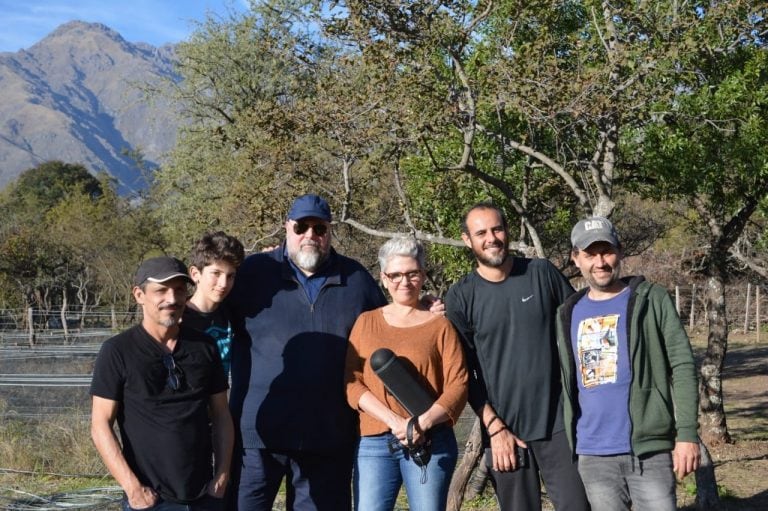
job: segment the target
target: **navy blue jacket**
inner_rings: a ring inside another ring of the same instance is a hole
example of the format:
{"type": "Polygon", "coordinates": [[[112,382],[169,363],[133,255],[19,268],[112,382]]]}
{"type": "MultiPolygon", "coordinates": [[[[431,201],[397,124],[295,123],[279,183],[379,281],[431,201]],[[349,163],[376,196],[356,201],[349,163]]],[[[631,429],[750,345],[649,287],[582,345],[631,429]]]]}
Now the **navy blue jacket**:
{"type": "Polygon", "coordinates": [[[359,314],[387,304],[383,294],[367,270],[358,262],[331,251],[329,263],[323,271],[327,278],[314,303],[310,303],[285,256],[284,245],[272,251],[249,256],[239,268],[234,287],[228,299],[232,311],[235,337],[231,350],[232,356],[230,405],[235,423],[239,427],[244,447],[302,451],[328,455],[342,449],[351,449],[356,438],[356,415],[346,402],[344,390],[344,366],[349,333],[359,314]]]}

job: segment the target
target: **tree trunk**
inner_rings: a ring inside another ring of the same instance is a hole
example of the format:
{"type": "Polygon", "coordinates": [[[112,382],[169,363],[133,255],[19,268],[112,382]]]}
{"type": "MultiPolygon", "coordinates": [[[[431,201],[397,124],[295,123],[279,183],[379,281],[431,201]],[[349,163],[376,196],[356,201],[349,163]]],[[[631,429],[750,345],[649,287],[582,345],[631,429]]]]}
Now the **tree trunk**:
{"type": "Polygon", "coordinates": [[[701,461],[700,466],[695,473],[695,477],[697,490],[696,497],[696,509],[701,511],[718,510],[720,505],[714,468],[710,454],[705,444],[700,441],[701,461]]]}
{"type": "Polygon", "coordinates": [[[489,481],[490,476],[489,473],[489,468],[482,458],[483,451],[481,453],[481,458],[474,472],[464,493],[464,501],[468,501],[474,499],[483,493],[489,481]]]}
{"type": "Polygon", "coordinates": [[[730,443],[731,439],[727,427],[723,403],[722,382],[722,375],[727,347],[728,328],[727,323],[725,301],[725,289],[723,275],[718,268],[714,268],[707,281],[706,300],[708,307],[708,344],[706,353],[701,363],[700,371],[699,402],[702,440],[708,445],[719,445],[723,443],[730,443]]]}
{"type": "Polygon", "coordinates": [[[481,429],[480,419],[476,418],[466,443],[464,453],[461,460],[455,471],[451,481],[446,511],[459,511],[464,498],[465,491],[472,475],[482,456],[482,451],[481,429]]]}

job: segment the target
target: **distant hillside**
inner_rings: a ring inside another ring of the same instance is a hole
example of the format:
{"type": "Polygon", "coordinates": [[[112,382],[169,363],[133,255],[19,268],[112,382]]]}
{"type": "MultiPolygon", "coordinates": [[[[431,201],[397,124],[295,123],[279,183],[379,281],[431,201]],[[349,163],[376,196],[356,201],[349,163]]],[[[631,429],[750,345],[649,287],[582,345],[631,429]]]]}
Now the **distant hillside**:
{"type": "Polygon", "coordinates": [[[140,150],[150,167],[157,165],[164,154],[174,146],[178,121],[176,114],[166,101],[147,102],[136,85],[143,83],[157,83],[164,78],[178,79],[173,70],[174,59],[172,46],[157,48],[143,43],[135,44],[127,42],[116,32],[101,24],[72,21],[61,26],[30,48],[14,53],[0,53],[0,182],[0,189],[25,170],[45,161],[54,160],[83,164],[92,171],[107,171],[119,181],[121,192],[125,193],[145,187],[144,177],[126,152],[140,150]]]}

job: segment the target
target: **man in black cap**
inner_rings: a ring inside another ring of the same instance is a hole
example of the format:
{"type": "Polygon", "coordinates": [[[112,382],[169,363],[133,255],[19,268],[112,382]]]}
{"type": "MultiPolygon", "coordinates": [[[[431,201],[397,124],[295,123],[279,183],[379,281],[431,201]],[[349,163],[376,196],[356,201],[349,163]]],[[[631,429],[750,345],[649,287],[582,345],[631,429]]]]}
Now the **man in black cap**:
{"type": "Polygon", "coordinates": [[[355,413],[346,404],[343,378],[348,335],[359,313],[385,305],[385,298],[368,271],[356,261],[336,253],[331,246],[331,212],[328,203],[318,195],[308,194],[296,198],[285,221],[286,242],[271,252],[251,255],[241,265],[228,301],[235,321],[235,340],[232,347],[232,388],[230,402],[232,413],[240,434],[234,467],[242,472],[239,477],[238,505],[241,511],[270,511],[282,480],[286,478],[287,509],[345,511],[351,509],[351,484],[352,456],[356,433],[355,413]]]}
{"type": "Polygon", "coordinates": [[[620,278],[622,250],[616,231],[607,218],[593,217],[577,222],[572,231],[572,259],[588,284],[586,288],[568,298],[558,311],[557,334],[562,374],[565,426],[571,448],[578,457],[578,467],[593,511],[647,510],[672,511],[676,509],[675,474],[681,478],[698,468],[700,457],[697,430],[697,378],[690,343],[667,291],[664,287],[647,282],[643,276],[620,278]]]}
{"type": "Polygon", "coordinates": [[[210,337],[180,325],[190,280],[184,263],[172,257],[155,257],[142,262],[135,276],[133,294],[143,313],[142,323],[105,341],[96,360],[90,392],[92,396],[92,439],[106,466],[125,492],[124,510],[149,508],[166,511],[203,511],[223,509],[223,496],[228,482],[234,433],[227,403],[227,381],[215,343],[210,337]],[[117,420],[121,438],[120,444],[112,428],[117,420]]]}

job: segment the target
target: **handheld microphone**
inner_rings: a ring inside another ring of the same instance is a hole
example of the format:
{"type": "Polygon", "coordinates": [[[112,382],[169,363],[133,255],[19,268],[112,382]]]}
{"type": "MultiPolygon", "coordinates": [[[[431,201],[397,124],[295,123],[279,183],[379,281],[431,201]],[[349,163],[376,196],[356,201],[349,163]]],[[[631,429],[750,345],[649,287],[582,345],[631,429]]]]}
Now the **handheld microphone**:
{"type": "Polygon", "coordinates": [[[435,402],[434,397],[422,386],[409,369],[405,362],[387,348],[380,348],[372,354],[369,362],[376,375],[381,379],[385,387],[412,416],[408,423],[407,434],[408,445],[404,446],[398,442],[388,447],[392,453],[396,449],[405,449],[414,463],[422,469],[421,484],[426,483],[427,477],[426,466],[431,458],[431,443],[428,433],[426,441],[417,447],[412,444],[413,428],[417,425],[418,416],[429,409],[435,402]]]}

